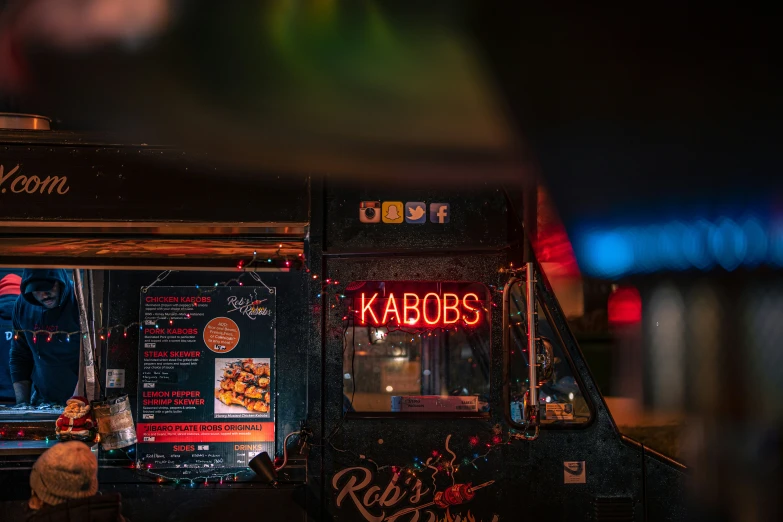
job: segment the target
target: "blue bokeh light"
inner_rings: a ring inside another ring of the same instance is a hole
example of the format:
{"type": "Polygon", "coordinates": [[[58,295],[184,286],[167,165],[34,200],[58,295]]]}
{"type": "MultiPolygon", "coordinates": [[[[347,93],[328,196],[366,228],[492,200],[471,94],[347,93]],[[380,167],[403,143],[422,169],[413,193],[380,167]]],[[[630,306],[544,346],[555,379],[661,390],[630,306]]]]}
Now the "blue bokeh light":
{"type": "Polygon", "coordinates": [[[709,239],[709,245],[713,255],[720,266],[729,271],[735,270],[744,260],[747,246],[745,236],[743,231],[733,220],[726,218],[721,218],[715,227],[711,229],[709,239]]]}
{"type": "Polygon", "coordinates": [[[576,231],[574,238],[574,249],[579,263],[586,274],[606,278],[614,278],[625,275],[663,271],[679,271],[692,269],[709,270],[717,265],[728,271],[765,264],[783,267],[783,222],[774,224],[756,215],[750,214],[737,218],[721,216],[714,220],[698,219],[685,222],[678,220],[645,223],[634,226],[612,227],[586,227],[576,231]]]}
{"type": "Polygon", "coordinates": [[[711,225],[705,220],[700,220],[695,223],[686,227],[683,236],[683,260],[687,267],[691,266],[701,270],[706,270],[710,268],[714,265],[714,260],[709,252],[708,241],[711,225]]]}
{"type": "Polygon", "coordinates": [[[768,248],[768,239],[760,220],[754,216],[744,218],[741,225],[747,242],[747,248],[745,256],[745,265],[751,267],[756,266],[764,262],[767,256],[768,248]]]}
{"type": "Polygon", "coordinates": [[[780,225],[773,227],[772,232],[768,236],[768,251],[767,258],[771,265],[779,267],[783,266],[783,228],[780,225]]]}
{"type": "Polygon", "coordinates": [[[647,273],[656,271],[660,269],[661,259],[657,238],[659,237],[661,228],[655,225],[647,227],[636,227],[629,230],[629,240],[634,243],[635,261],[641,272],[647,273]]]}
{"type": "Polygon", "coordinates": [[[687,268],[689,264],[683,252],[684,236],[688,228],[677,220],[664,225],[659,238],[659,249],[661,253],[663,266],[668,269],[675,270],[682,270],[687,268]]]}

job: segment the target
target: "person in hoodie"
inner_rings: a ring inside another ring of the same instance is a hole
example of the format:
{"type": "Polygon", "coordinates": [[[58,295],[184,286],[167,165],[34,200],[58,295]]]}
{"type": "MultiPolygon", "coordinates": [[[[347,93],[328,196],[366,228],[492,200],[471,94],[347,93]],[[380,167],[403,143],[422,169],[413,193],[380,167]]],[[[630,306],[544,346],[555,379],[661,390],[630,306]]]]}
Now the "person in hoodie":
{"type": "Polygon", "coordinates": [[[0,403],[15,402],[15,396],[10,371],[9,363],[10,351],[13,338],[13,331],[12,318],[15,302],[20,293],[20,286],[21,278],[19,274],[6,270],[0,270],[0,403]]]}
{"type": "Polygon", "coordinates": [[[78,334],[71,338],[65,333],[48,334],[43,332],[80,332],[79,315],[73,285],[67,271],[62,269],[24,269],[20,286],[21,293],[15,304],[13,315],[13,327],[16,333],[10,352],[10,369],[16,403],[37,405],[43,403],[64,404],[74,393],[78,379],[80,340],[78,334]]]}

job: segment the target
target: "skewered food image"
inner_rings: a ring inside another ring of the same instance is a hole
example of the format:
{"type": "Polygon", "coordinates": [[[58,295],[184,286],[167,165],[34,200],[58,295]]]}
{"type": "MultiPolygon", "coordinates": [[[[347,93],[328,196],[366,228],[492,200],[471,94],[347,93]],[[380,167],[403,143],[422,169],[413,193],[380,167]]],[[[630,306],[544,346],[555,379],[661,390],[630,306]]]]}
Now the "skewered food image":
{"type": "Polygon", "coordinates": [[[270,412],[270,366],[268,360],[257,362],[253,359],[245,359],[225,362],[221,370],[220,376],[215,394],[217,400],[228,406],[236,405],[242,407],[251,412],[266,413],[270,412]]]}

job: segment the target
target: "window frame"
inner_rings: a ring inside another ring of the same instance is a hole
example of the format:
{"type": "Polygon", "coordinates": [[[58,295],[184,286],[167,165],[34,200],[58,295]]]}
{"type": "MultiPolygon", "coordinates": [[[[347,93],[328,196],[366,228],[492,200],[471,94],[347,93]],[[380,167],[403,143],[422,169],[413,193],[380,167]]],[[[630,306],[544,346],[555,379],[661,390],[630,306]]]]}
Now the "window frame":
{"type": "MultiPolygon", "coordinates": [[[[464,419],[489,421],[492,417],[493,405],[493,386],[492,335],[494,315],[492,311],[493,306],[492,291],[486,283],[474,280],[410,280],[356,279],[349,282],[346,288],[356,283],[429,284],[433,285],[448,284],[471,285],[480,285],[484,293],[484,298],[479,301],[486,306],[484,326],[487,332],[488,359],[489,363],[487,381],[488,410],[473,412],[403,412],[381,411],[343,411],[343,417],[350,420],[393,419],[443,420],[464,419]]],[[[346,303],[343,310],[343,314],[346,318],[356,308],[352,307],[353,298],[346,289],[344,293],[346,303]]],[[[365,328],[371,326],[357,323],[350,326],[346,323],[341,343],[345,343],[345,336],[350,328],[365,328]]],[[[341,388],[345,397],[345,387],[344,380],[341,388]]],[[[432,330],[442,330],[442,326],[432,330]]],[[[343,353],[348,349],[343,345],[343,353]]],[[[352,400],[348,402],[353,407],[352,400]]]]}
{"type": "MultiPolygon", "coordinates": [[[[574,363],[571,353],[571,348],[579,350],[578,345],[568,325],[564,320],[561,326],[555,319],[552,311],[547,305],[544,293],[549,293],[549,289],[545,288],[540,278],[537,278],[535,289],[535,298],[537,306],[543,313],[555,338],[550,340],[554,343],[559,342],[564,356],[575,380],[581,392],[590,413],[589,419],[585,422],[578,422],[559,420],[548,422],[539,422],[539,428],[543,430],[580,430],[590,428],[597,420],[598,412],[595,404],[581,374],[574,363]],[[572,341],[572,345],[569,345],[563,335],[561,328],[565,329],[572,341]]],[[[503,415],[512,430],[519,431],[518,424],[511,421],[510,400],[510,390],[504,386],[501,399],[502,407],[506,410],[503,415]],[[509,408],[504,407],[508,404],[509,408]]],[[[510,359],[509,355],[511,337],[512,333],[510,328],[503,328],[504,339],[508,344],[504,346],[504,380],[510,379],[510,359]]],[[[519,284],[526,282],[527,273],[521,277],[517,277],[519,284]]],[[[510,320],[506,310],[503,310],[503,321],[510,320]]],[[[536,266],[535,275],[539,276],[540,272],[536,266]]]]}

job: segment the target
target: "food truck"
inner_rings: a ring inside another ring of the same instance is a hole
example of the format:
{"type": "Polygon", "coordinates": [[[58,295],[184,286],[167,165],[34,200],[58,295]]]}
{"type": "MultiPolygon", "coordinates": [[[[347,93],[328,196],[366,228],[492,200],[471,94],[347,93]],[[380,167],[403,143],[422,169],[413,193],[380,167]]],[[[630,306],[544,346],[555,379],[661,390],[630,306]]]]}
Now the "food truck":
{"type": "MultiPolygon", "coordinates": [[[[132,520],[214,520],[249,516],[272,520],[438,521],[571,520],[681,521],[685,516],[686,467],[619,433],[543,271],[526,243],[520,193],[489,182],[467,188],[437,180],[408,184],[281,172],[261,172],[238,168],[208,154],[142,144],[119,144],[102,137],[56,131],[0,130],[0,266],[9,271],[36,268],[66,269],[76,289],[82,326],[73,331],[42,324],[10,335],[32,334],[38,355],[55,345],[73,346],[80,359],[78,384],[102,418],[101,443],[95,444],[101,492],[121,492],[124,514],[132,520]]],[[[56,404],[6,405],[0,407],[0,520],[23,517],[31,466],[41,453],[56,443],[56,404]]]]}

